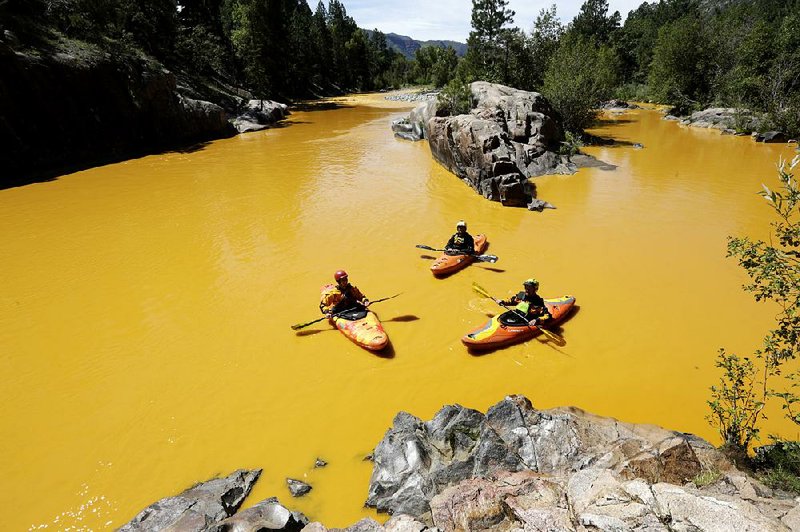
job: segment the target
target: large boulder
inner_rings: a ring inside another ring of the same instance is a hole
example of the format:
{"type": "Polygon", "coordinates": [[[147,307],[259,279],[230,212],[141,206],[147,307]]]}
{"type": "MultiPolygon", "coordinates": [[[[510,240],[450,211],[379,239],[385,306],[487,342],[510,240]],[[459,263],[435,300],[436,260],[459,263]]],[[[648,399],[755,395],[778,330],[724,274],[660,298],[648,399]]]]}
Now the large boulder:
{"type": "Polygon", "coordinates": [[[288,105],[269,100],[263,100],[251,99],[242,105],[242,109],[236,118],[231,121],[233,125],[239,133],[261,130],[267,128],[286,117],[289,114],[288,105]]]}
{"type": "Polygon", "coordinates": [[[133,519],[118,530],[122,532],[146,531],[153,532],[168,530],[187,532],[206,530],[234,514],[250,492],[261,473],[260,470],[238,470],[226,477],[213,479],[196,485],[175,496],[164,498],[149,506],[136,515],[133,519]]]}
{"type": "Polygon", "coordinates": [[[393,128],[398,136],[412,139],[427,138],[434,158],[485,197],[508,206],[531,206],[536,189],[527,178],[554,173],[573,173],[577,167],[558,155],[559,142],[564,138],[559,116],[542,95],[486,82],[478,81],[471,83],[472,109],[469,114],[444,117],[436,102],[427,102],[414,109],[406,120],[393,123],[393,128]]]}
{"type": "Polygon", "coordinates": [[[575,408],[561,408],[544,411],[537,410],[523,396],[509,396],[483,414],[459,405],[443,407],[430,421],[424,422],[408,413],[401,412],[395,417],[393,426],[374,450],[374,466],[366,504],[388,513],[404,513],[418,517],[430,511],[429,501],[446,488],[467,479],[488,477],[501,472],[529,471],[554,475],[564,475],[590,467],[604,468],[624,479],[640,478],[652,483],[661,482],[683,483],[697,476],[705,468],[728,469],[732,466],[708,443],[694,436],[647,425],[634,425],[592,415],[575,408]]]}

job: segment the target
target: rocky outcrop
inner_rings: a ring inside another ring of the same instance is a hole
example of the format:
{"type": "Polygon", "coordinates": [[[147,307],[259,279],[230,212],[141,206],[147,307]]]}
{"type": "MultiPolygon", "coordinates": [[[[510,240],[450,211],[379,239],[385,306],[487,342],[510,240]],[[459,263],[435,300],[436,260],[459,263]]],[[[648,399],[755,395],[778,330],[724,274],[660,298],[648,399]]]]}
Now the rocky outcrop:
{"type": "Polygon", "coordinates": [[[703,110],[694,112],[688,117],[683,119],[681,123],[695,127],[704,128],[713,128],[722,130],[735,128],[737,121],[737,115],[740,116],[739,121],[747,121],[752,119],[746,110],[738,110],[735,108],[710,108],[703,110]]]}
{"type": "Polygon", "coordinates": [[[186,490],[179,495],[162,499],[144,509],[128,523],[120,528],[121,532],[170,530],[191,531],[201,531],[219,523],[232,515],[237,511],[259,477],[261,470],[239,470],[226,477],[209,480],[186,490]]]}
{"type": "Polygon", "coordinates": [[[0,41],[0,135],[0,142],[5,147],[0,153],[0,187],[25,183],[67,170],[128,157],[235,134],[224,110],[214,103],[184,97],[177,93],[175,76],[155,62],[133,57],[122,58],[88,47],[77,50],[34,54],[18,52],[0,41]]]}
{"type": "Polygon", "coordinates": [[[732,495],[717,493],[710,489],[702,490],[690,485],[679,486],[667,483],[654,483],[640,479],[626,480],[608,469],[590,467],[573,473],[552,476],[528,471],[501,473],[490,478],[471,479],[446,489],[431,500],[430,522],[441,530],[554,530],[567,531],[590,530],[621,531],[633,530],[662,531],[686,530],[707,531],[789,531],[796,525],[797,505],[796,501],[755,498],[739,493],[732,495]]]}
{"type": "Polygon", "coordinates": [[[201,142],[265,128],[286,116],[288,112],[287,105],[265,100],[255,100],[245,91],[233,88],[199,91],[189,85],[153,59],[133,54],[110,53],[86,43],[57,42],[52,48],[34,51],[19,42],[0,39],[0,145],[0,189],[47,179],[66,172],[154,152],[188,147],[201,142]],[[225,108],[204,99],[207,95],[224,104],[225,108]]]}
{"type": "Polygon", "coordinates": [[[231,121],[233,125],[239,133],[262,130],[267,128],[286,117],[289,113],[287,105],[277,102],[269,100],[255,100],[251,99],[242,105],[242,110],[238,116],[231,121]]]}
{"type": "Polygon", "coordinates": [[[414,109],[407,119],[393,123],[393,129],[398,136],[411,140],[427,138],[434,158],[485,197],[508,206],[527,206],[532,209],[541,210],[541,204],[532,203],[536,189],[527,179],[546,174],[571,174],[578,168],[558,154],[559,143],[563,138],[560,118],[541,94],[519,90],[501,85],[478,81],[471,84],[472,110],[468,115],[444,116],[435,101],[427,102],[414,109]]]}
{"type": "Polygon", "coordinates": [[[642,109],[639,105],[622,100],[618,99],[612,99],[607,101],[600,104],[599,108],[606,110],[625,110],[642,109]]]}
{"type": "Polygon", "coordinates": [[[394,514],[406,514],[443,530],[511,529],[552,530],[788,530],[800,515],[796,501],[777,499],[769,489],[736,470],[730,462],[710,444],[695,436],[654,426],[629,424],[566,407],[539,412],[523,396],[508,396],[484,414],[458,405],[444,407],[427,423],[403,411],[396,416],[392,427],[375,449],[367,505],[394,514]],[[714,472],[718,480],[700,489],[692,483],[703,472],[714,472]]]}

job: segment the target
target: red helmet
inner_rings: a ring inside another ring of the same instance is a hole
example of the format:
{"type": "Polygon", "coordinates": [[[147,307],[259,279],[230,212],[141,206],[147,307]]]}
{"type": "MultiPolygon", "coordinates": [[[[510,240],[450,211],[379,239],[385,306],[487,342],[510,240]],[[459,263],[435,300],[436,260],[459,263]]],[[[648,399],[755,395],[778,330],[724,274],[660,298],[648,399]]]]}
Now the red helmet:
{"type": "Polygon", "coordinates": [[[348,275],[346,271],[342,270],[337,270],[334,275],[334,279],[338,282],[340,279],[348,277],[348,275]]]}

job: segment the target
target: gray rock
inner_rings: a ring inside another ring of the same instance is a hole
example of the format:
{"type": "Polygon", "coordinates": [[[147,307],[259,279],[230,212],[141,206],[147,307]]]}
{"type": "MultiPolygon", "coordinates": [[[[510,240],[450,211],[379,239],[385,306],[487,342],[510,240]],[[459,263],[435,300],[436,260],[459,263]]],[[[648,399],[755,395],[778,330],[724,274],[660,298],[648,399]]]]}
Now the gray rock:
{"type": "Polygon", "coordinates": [[[249,100],[243,104],[240,114],[230,121],[239,133],[262,130],[285,118],[289,114],[288,105],[269,100],[249,100]]]}
{"type": "Polygon", "coordinates": [[[162,499],[144,509],[128,523],[118,529],[123,532],[136,531],[159,531],[163,530],[200,531],[213,526],[232,515],[237,511],[259,477],[261,470],[238,470],[227,477],[214,479],[199,484],[175,496],[162,499]]]}
{"type": "Polygon", "coordinates": [[[272,497],[260,502],[254,506],[241,511],[213,526],[208,528],[207,532],[262,532],[268,530],[280,530],[288,532],[298,532],[310,522],[302,513],[290,511],[279,502],[277,498],[272,497]]]}
{"type": "Polygon", "coordinates": [[[406,513],[418,518],[430,510],[429,501],[447,488],[467,479],[491,476],[503,471],[529,471],[561,475],[591,467],[604,468],[624,479],[640,478],[652,483],[664,481],[682,483],[695,477],[704,464],[723,470],[732,466],[706,442],[696,437],[652,426],[624,424],[612,419],[595,416],[573,408],[538,411],[523,396],[509,396],[489,410],[486,415],[458,405],[445,407],[426,423],[407,413],[397,414],[392,427],[374,451],[374,466],[366,505],[392,513],[406,513]]]}
{"type": "Polygon", "coordinates": [[[528,182],[528,178],[553,173],[571,174],[577,170],[576,166],[556,153],[563,134],[558,115],[541,94],[519,90],[501,85],[478,81],[470,85],[473,107],[470,114],[454,116],[442,116],[435,99],[415,107],[406,120],[393,123],[393,129],[398,137],[413,140],[428,138],[432,154],[436,160],[486,198],[510,206],[527,207],[535,195],[535,188],[528,182]]]}
{"type": "Polygon", "coordinates": [[[319,468],[324,467],[328,465],[328,462],[318,457],[315,461],[314,468],[319,468]]]}
{"type": "Polygon", "coordinates": [[[526,471],[511,473],[504,472],[489,478],[472,478],[446,489],[432,499],[430,521],[442,530],[491,530],[578,531],[592,530],[617,531],[723,531],[744,530],[785,531],[795,523],[798,515],[797,501],[786,502],[774,515],[769,515],[754,504],[741,498],[702,490],[663,483],[652,484],[640,479],[627,481],[608,469],[592,467],[561,475],[548,475],[526,471]]]}
{"type": "Polygon", "coordinates": [[[601,109],[610,110],[618,110],[637,109],[641,109],[641,107],[635,104],[627,102],[623,100],[613,99],[608,101],[601,104],[600,107],[601,109]]]}
{"type": "Polygon", "coordinates": [[[784,143],[788,141],[788,137],[784,133],[776,131],[769,131],[764,133],[763,133],[756,136],[756,141],[760,142],[769,143],[784,143]]]}
{"type": "Polygon", "coordinates": [[[302,481],[290,478],[287,478],[286,481],[290,492],[293,497],[298,497],[302,496],[306,494],[312,490],[312,486],[302,481]]]}

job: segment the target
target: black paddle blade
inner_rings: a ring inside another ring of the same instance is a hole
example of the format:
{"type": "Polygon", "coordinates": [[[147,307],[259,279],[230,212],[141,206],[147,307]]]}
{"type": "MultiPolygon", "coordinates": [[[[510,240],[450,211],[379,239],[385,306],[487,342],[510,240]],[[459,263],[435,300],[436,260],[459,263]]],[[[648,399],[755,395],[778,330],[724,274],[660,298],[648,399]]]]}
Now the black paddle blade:
{"type": "Polygon", "coordinates": [[[475,257],[478,261],[483,262],[496,263],[498,259],[498,257],[493,255],[479,255],[475,257]]]}

